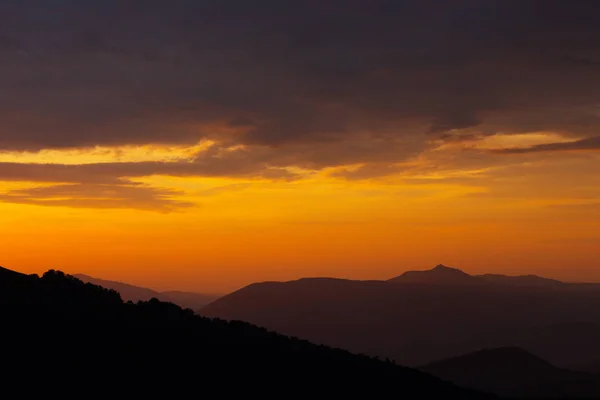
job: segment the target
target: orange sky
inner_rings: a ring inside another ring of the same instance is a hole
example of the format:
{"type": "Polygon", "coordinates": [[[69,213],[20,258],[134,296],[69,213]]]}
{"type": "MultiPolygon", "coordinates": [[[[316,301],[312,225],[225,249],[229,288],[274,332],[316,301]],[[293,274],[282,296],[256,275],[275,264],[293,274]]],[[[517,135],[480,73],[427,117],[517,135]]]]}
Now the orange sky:
{"type": "Polygon", "coordinates": [[[538,274],[565,280],[600,281],[600,15],[594,2],[544,2],[543,12],[528,2],[499,0],[445,2],[368,0],[363,2],[302,0],[272,2],[226,1],[132,2],[113,0],[52,4],[46,0],[0,2],[0,265],[20,271],[41,273],[51,268],[160,289],[226,292],[256,281],[292,279],[307,276],[329,276],[359,279],[387,279],[410,269],[425,269],[441,263],[473,273],[538,274]]]}
{"type": "MultiPolygon", "coordinates": [[[[511,147],[543,141],[544,136],[531,134],[455,146],[433,146],[412,159],[394,175],[356,180],[338,176],[335,169],[304,172],[303,178],[290,181],[259,179],[155,176],[137,179],[150,187],[178,189],[176,197],[194,205],[170,211],[129,208],[119,209],[79,206],[80,197],[64,207],[0,202],[2,265],[24,272],[37,273],[53,268],[162,289],[178,289],[217,292],[229,291],[258,280],[286,280],[306,276],[332,276],[359,279],[386,279],[409,269],[426,269],[440,262],[473,273],[498,272],[513,274],[533,273],[570,280],[600,280],[600,266],[597,259],[600,242],[600,208],[592,199],[600,194],[600,159],[596,153],[537,154],[526,156],[486,155],[502,160],[475,168],[445,161],[473,147],[495,146],[495,142],[512,140],[511,147]]],[[[102,160],[92,151],[81,151],[77,154],[56,152],[49,154],[4,154],[1,161],[79,163],[112,162],[115,156],[105,150],[102,160]]],[[[134,148],[119,152],[121,159],[163,158],[175,150],[134,148]]],[[[29,182],[0,182],[0,191],[49,185],[29,182]]],[[[176,151],[203,151],[201,146],[176,151]]],[[[546,140],[553,143],[557,139],[548,133],[546,140]]]]}

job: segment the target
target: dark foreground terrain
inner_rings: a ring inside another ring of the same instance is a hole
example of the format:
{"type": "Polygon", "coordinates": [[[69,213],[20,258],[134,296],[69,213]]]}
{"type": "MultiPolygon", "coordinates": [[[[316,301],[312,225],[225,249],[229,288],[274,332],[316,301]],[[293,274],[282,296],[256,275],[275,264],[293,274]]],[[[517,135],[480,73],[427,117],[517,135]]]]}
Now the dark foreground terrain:
{"type": "Polygon", "coordinates": [[[241,322],[228,322],[200,317],[173,304],[153,300],[136,304],[123,302],[117,292],[89,284],[57,271],[49,271],[41,277],[0,269],[0,302],[3,390],[16,398],[30,398],[36,395],[55,398],[117,398],[128,397],[203,398],[240,396],[270,398],[294,398],[298,397],[335,398],[360,395],[364,398],[432,399],[486,399],[488,395],[458,387],[416,370],[287,337],[241,322]]]}

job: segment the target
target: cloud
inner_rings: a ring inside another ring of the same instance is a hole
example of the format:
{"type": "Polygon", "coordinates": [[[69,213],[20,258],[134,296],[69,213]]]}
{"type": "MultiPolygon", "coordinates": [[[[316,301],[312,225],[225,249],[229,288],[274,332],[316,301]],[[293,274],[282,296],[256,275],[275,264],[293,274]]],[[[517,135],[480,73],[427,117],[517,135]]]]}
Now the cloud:
{"type": "Polygon", "coordinates": [[[283,149],[260,145],[242,146],[225,146],[216,144],[198,153],[188,161],[174,161],[110,162],[66,165],[61,164],[21,163],[10,162],[0,163],[0,181],[16,181],[74,183],[118,184],[128,179],[156,175],[164,175],[180,177],[220,177],[277,180],[292,180],[302,178],[304,174],[330,167],[359,163],[382,162],[392,163],[412,155],[418,154],[424,147],[420,141],[398,140],[392,137],[371,138],[364,135],[354,134],[341,143],[323,143],[318,146],[307,143],[290,144],[283,149]]]}
{"type": "Polygon", "coordinates": [[[595,137],[586,138],[574,141],[555,143],[541,144],[528,147],[497,149],[491,150],[492,153],[503,154],[521,154],[525,153],[548,152],[593,150],[597,151],[600,150],[600,136],[593,136],[595,137]]]}
{"type": "Polygon", "coordinates": [[[190,202],[176,200],[172,197],[184,194],[171,189],[155,188],[137,184],[123,184],[115,185],[82,183],[80,184],[65,184],[14,190],[0,194],[0,201],[8,203],[25,204],[43,206],[61,206],[75,208],[126,209],[137,209],[164,212],[170,212],[196,205],[190,202]]]}
{"type": "Polygon", "coordinates": [[[331,172],[328,176],[343,178],[349,180],[362,180],[382,177],[395,174],[404,170],[404,166],[384,163],[370,163],[350,169],[343,169],[331,172]]]}
{"type": "Polygon", "coordinates": [[[237,191],[241,191],[246,189],[252,187],[252,183],[234,183],[232,184],[224,185],[206,189],[201,190],[195,193],[201,196],[209,196],[217,194],[226,193],[237,191]]]}
{"type": "Polygon", "coordinates": [[[180,177],[237,177],[256,178],[267,177],[274,180],[281,179],[294,179],[294,174],[280,167],[268,165],[263,154],[246,155],[247,151],[242,149],[237,150],[215,149],[201,153],[192,161],[161,162],[157,161],[137,162],[112,162],[68,165],[54,164],[0,163],[0,181],[20,181],[41,182],[74,183],[119,184],[131,178],[145,177],[155,175],[164,175],[180,177]]]}
{"type": "MultiPolygon", "coordinates": [[[[319,158],[350,159],[354,148],[343,145],[358,132],[368,133],[364,143],[384,135],[394,140],[428,141],[428,136],[475,130],[485,133],[551,130],[587,137],[600,127],[600,95],[596,89],[600,81],[600,15],[594,2],[572,1],[519,2],[463,0],[447,2],[420,0],[323,1],[227,0],[216,2],[175,0],[166,8],[161,0],[82,2],[70,0],[55,6],[42,0],[18,2],[2,2],[0,10],[0,149],[10,150],[175,143],[192,144],[206,138],[228,143],[271,147],[288,159],[290,148],[307,145],[328,149],[319,158]]],[[[298,153],[293,155],[294,163],[316,163],[298,153]]],[[[400,153],[397,162],[411,153],[400,153]]]]}
{"type": "Polygon", "coordinates": [[[295,180],[329,168],[336,169],[331,175],[346,179],[369,179],[399,173],[403,176],[433,174],[449,180],[447,173],[520,163],[542,151],[597,150],[600,120],[600,15],[594,2],[475,0],[440,1],[420,0],[323,1],[229,0],[215,1],[174,0],[166,8],[163,1],[147,0],[87,2],[66,0],[59,5],[40,0],[0,3],[0,152],[61,150],[119,146],[168,145],[194,146],[205,139],[215,144],[187,160],[92,163],[77,165],[45,164],[0,163],[0,180],[55,184],[47,187],[4,193],[0,200],[33,204],[168,209],[185,207],[173,192],[136,183],[136,179],[156,175],[183,177],[223,177],[240,179],[295,180]],[[555,133],[572,141],[498,150],[460,149],[484,137],[541,131],[555,133]],[[442,142],[456,146],[447,151],[427,152],[442,142]],[[502,153],[507,157],[490,157],[490,152],[502,153]],[[116,197],[103,197],[110,190],[116,197]]]}

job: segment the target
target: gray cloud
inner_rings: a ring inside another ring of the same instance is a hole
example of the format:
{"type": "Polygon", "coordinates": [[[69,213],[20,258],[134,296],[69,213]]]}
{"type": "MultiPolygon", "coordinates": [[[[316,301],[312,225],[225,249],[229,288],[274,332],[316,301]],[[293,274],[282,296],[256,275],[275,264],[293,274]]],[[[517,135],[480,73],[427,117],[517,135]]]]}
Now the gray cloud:
{"type": "MultiPolygon", "coordinates": [[[[556,129],[569,134],[588,135],[600,126],[597,113],[590,111],[600,103],[597,87],[600,82],[600,11],[592,1],[549,1],[460,0],[451,2],[431,0],[297,1],[262,0],[255,2],[232,0],[213,2],[187,0],[163,1],[61,1],[27,0],[0,4],[0,149],[31,149],[150,143],[192,143],[207,137],[230,142],[274,146],[287,157],[286,146],[343,143],[358,130],[377,138],[382,127],[394,127],[394,137],[426,141],[425,133],[443,135],[452,130],[477,129],[483,132],[512,132],[526,129],[556,129]],[[231,131],[214,130],[214,126],[227,126],[231,131]]],[[[330,146],[322,158],[352,159],[340,153],[352,148],[330,146]]]]}

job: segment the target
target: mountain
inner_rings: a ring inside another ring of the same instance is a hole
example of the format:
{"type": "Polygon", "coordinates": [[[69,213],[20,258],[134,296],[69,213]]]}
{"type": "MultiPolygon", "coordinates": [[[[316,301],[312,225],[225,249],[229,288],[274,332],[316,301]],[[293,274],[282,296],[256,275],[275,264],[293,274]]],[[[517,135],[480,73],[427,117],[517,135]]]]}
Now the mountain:
{"type": "Polygon", "coordinates": [[[445,266],[441,264],[430,270],[422,271],[408,271],[399,276],[389,279],[388,282],[415,283],[438,284],[476,284],[481,283],[481,280],[458,269],[445,266]]]}
{"type": "Polygon", "coordinates": [[[388,282],[414,283],[431,284],[459,285],[490,284],[512,285],[525,286],[554,286],[563,284],[563,282],[556,280],[533,275],[511,276],[496,274],[470,275],[461,270],[440,264],[432,269],[423,271],[417,270],[405,272],[399,276],[389,279],[388,282]]]}
{"type": "Polygon", "coordinates": [[[582,365],[580,365],[576,367],[572,368],[574,369],[582,371],[590,372],[591,373],[600,374],[600,360],[582,365]]]}
{"type": "Polygon", "coordinates": [[[199,310],[199,314],[231,320],[241,320],[315,342],[375,356],[388,357],[401,364],[415,366],[488,347],[522,347],[560,366],[579,364],[595,361],[600,352],[595,327],[600,321],[600,290],[597,285],[576,284],[536,285],[492,283],[446,267],[437,267],[425,274],[408,274],[410,281],[358,281],[328,278],[308,278],[286,282],[271,282],[255,283],[223,297],[199,310]],[[441,276],[451,276],[454,282],[465,282],[469,284],[439,284],[441,276]]]}
{"type": "Polygon", "coordinates": [[[176,304],[183,308],[188,308],[194,310],[196,310],[208,304],[222,296],[219,294],[205,294],[192,292],[174,291],[165,291],[159,293],[159,300],[176,304]]]}
{"type": "Polygon", "coordinates": [[[118,292],[124,301],[130,301],[134,302],[141,301],[147,301],[153,298],[167,302],[171,302],[185,308],[196,310],[217,299],[221,295],[195,293],[191,292],[171,291],[159,292],[151,289],[139,287],[120,282],[100,279],[83,274],[74,274],[75,277],[86,283],[91,283],[108,289],[112,289],[118,292]]]}
{"type": "MultiPolygon", "coordinates": [[[[524,348],[561,367],[570,368],[592,364],[597,361],[600,355],[600,322],[597,320],[584,322],[565,322],[525,329],[515,332],[505,332],[501,333],[502,338],[497,340],[493,343],[486,343],[490,346],[516,346],[524,348]]],[[[583,370],[588,371],[589,367],[583,370]]]]}
{"type": "Polygon", "coordinates": [[[482,275],[476,275],[476,277],[481,279],[487,282],[492,283],[510,285],[535,286],[554,286],[563,284],[563,282],[557,280],[541,277],[534,275],[510,276],[503,275],[497,274],[484,274],[482,275]]]}
{"type": "Polygon", "coordinates": [[[80,398],[92,394],[99,397],[134,396],[138,398],[153,396],[174,398],[187,397],[192,393],[224,396],[259,396],[263,398],[283,398],[293,396],[342,396],[359,395],[378,398],[392,392],[399,398],[423,399],[438,398],[461,399],[482,399],[491,397],[476,391],[463,389],[417,370],[288,337],[243,322],[229,322],[204,318],[170,303],[161,302],[155,299],[148,302],[124,303],[117,292],[87,283],[58,271],[48,271],[43,276],[18,274],[4,269],[0,271],[0,315],[2,319],[1,335],[3,372],[3,390],[17,390],[22,397],[59,395],[63,398],[80,398]]]}
{"type": "Polygon", "coordinates": [[[591,374],[558,368],[538,357],[522,349],[510,347],[507,348],[486,349],[464,355],[435,362],[420,368],[422,370],[440,378],[462,386],[483,390],[506,397],[545,398],[600,398],[600,375],[591,374]]]}

